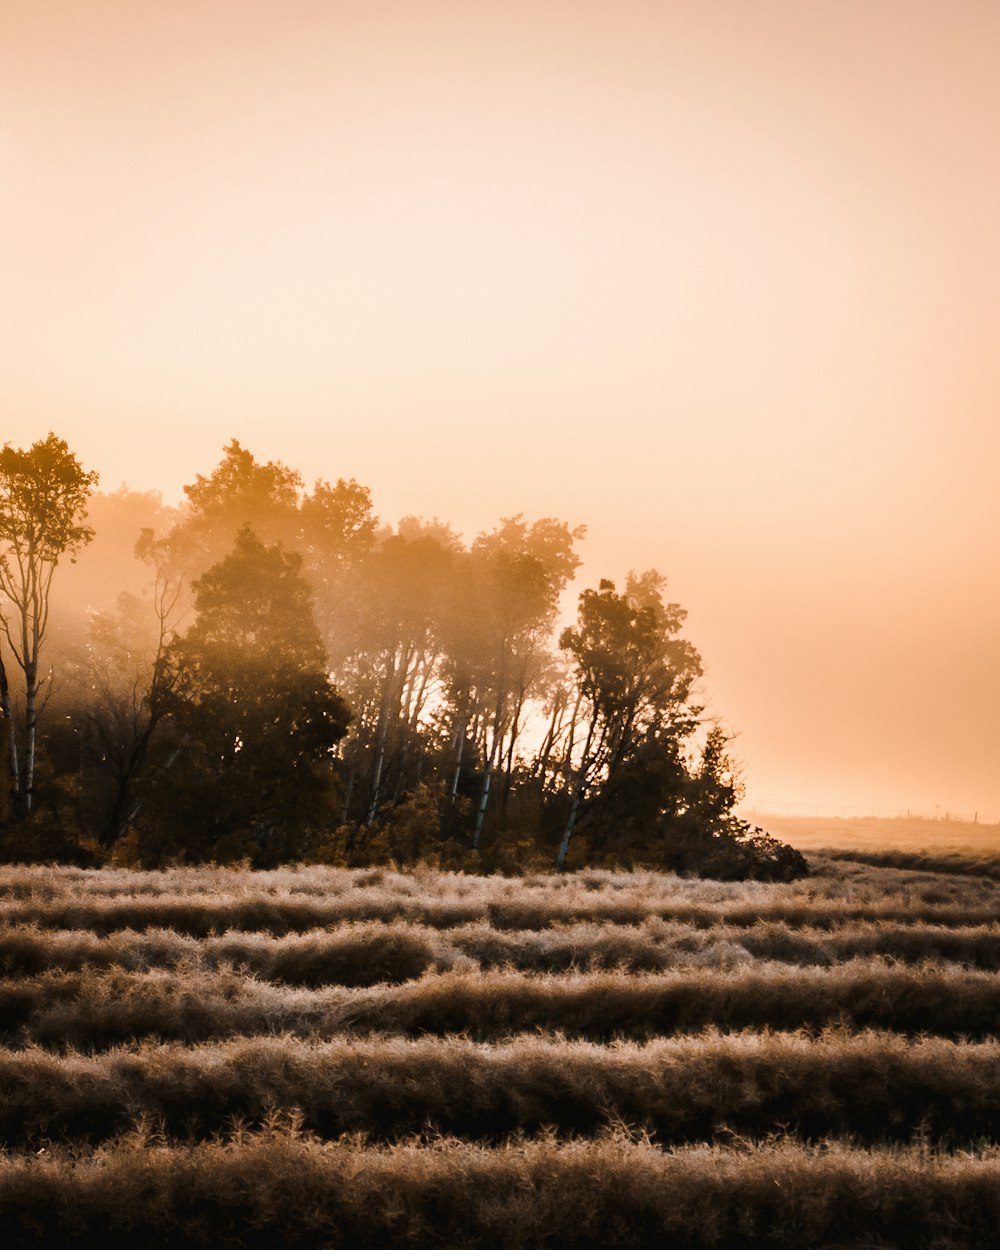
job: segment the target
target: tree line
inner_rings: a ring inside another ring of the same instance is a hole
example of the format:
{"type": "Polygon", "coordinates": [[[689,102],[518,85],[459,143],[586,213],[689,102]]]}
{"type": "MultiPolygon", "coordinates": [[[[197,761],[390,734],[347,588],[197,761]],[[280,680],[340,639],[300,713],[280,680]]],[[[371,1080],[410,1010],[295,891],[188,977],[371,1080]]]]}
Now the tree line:
{"type": "Polygon", "coordinates": [[[97,475],[84,469],[64,441],[52,434],[23,451],[6,445],[0,453],[0,853],[8,857],[145,864],[246,861],[260,867],[299,860],[345,864],[429,862],[517,871],[529,865],[646,864],[729,877],[792,877],[805,870],[800,856],[734,815],[741,792],[724,729],[707,721],[696,697],[701,658],[681,632],[686,615],[654,569],[581,591],[574,623],[559,629],[560,602],[578,567],[583,526],[511,516],[467,543],[444,522],[410,517],[388,527],[375,514],[369,490],[352,479],[306,485],[298,472],[279,462],[260,462],[234,439],[211,474],[196,476],[178,510],[128,491],[96,496],[97,475]],[[119,593],[98,589],[88,508],[104,518],[96,532],[119,593]]]}

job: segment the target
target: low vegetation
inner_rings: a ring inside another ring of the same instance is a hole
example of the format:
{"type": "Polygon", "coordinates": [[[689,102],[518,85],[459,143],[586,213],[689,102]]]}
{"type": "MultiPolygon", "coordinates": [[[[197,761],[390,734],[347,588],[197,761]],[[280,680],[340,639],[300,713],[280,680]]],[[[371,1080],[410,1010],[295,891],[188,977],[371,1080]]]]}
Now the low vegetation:
{"type": "Polygon", "coordinates": [[[810,877],[792,883],[722,882],[606,870],[510,878],[431,870],[285,868],[263,873],[207,866],[161,870],[10,867],[0,874],[0,1209],[9,1246],[411,1246],[964,1247],[989,1245],[1000,1217],[1000,886],[986,875],[939,873],[817,857],[810,877]]]}
{"type": "Polygon", "coordinates": [[[139,1118],[164,1139],[212,1140],[239,1122],[249,1131],[261,1130],[277,1108],[294,1108],[304,1129],[330,1140],[350,1133],[389,1143],[426,1131],[494,1144],[514,1134],[592,1135],[616,1125],[632,1125],[663,1146],[789,1134],[815,1143],[832,1136],[872,1145],[909,1142],[918,1134],[928,1144],[967,1146],[1000,1137],[1000,1046],[995,1040],[975,1044],[871,1031],[852,1033],[842,1027],[815,1034],[764,1030],[661,1037],[642,1045],[618,1040],[604,1046],[553,1035],[519,1035],[486,1047],[465,1036],[307,1039],[267,1035],[188,1045],[148,1042],[83,1053],[32,1046],[0,1052],[0,1141],[24,1149],[66,1139],[93,1144],[129,1134],[139,1118]]]}
{"type": "Polygon", "coordinates": [[[700,1247],[909,1246],[990,1245],[1000,1222],[1000,1159],[995,1154],[936,1156],[921,1148],[872,1152],[829,1144],[817,1149],[791,1143],[666,1151],[626,1135],[579,1141],[548,1138],[485,1148],[455,1139],[435,1139],[379,1148],[356,1142],[325,1142],[279,1122],[276,1127],[207,1145],[167,1144],[145,1133],[88,1155],[56,1149],[37,1159],[9,1159],[0,1173],[0,1208],[7,1212],[7,1244],[122,1247],[187,1246],[390,1247],[422,1245],[532,1247],[700,1247]]]}

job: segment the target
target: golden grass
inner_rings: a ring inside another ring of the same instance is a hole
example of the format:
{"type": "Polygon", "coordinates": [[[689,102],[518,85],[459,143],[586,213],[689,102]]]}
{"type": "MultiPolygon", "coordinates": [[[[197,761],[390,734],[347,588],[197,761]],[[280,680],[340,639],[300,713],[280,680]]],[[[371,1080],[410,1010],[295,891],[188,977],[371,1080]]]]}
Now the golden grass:
{"type": "Polygon", "coordinates": [[[0,925],[0,974],[23,976],[49,971],[118,968],[133,971],[182,968],[212,972],[231,967],[266,980],[314,988],[326,985],[361,986],[409,981],[431,971],[505,968],[529,972],[596,971],[654,972],[683,967],[732,968],[758,960],[825,967],[851,958],[880,956],[908,963],[949,962],[992,971],[1000,969],[1000,923],[955,927],[846,919],[837,929],[802,927],[767,920],[747,927],[723,923],[708,927],[651,917],[639,927],[587,921],[545,930],[498,930],[483,920],[443,931],[407,922],[364,921],[280,936],[234,930],[201,939],[169,929],[120,930],[101,936],[87,930],[51,930],[32,925],[0,925]]]}
{"type": "Polygon", "coordinates": [[[1000,884],[988,875],[816,858],[814,876],[791,884],[697,882],[665,874],[598,871],[508,879],[431,871],[177,868],[155,873],[24,868],[0,869],[0,1141],[0,1215],[7,1245],[143,1246],[410,1246],[933,1247],[989,1246],[1000,1221],[1000,975],[1000,884]]]}
{"type": "Polygon", "coordinates": [[[459,1140],[441,1138],[376,1148],[352,1141],[326,1143],[281,1120],[258,1134],[238,1132],[229,1141],[190,1145],[163,1144],[143,1132],[89,1154],[53,1149],[40,1156],[8,1156],[0,1161],[0,1204],[7,1246],[55,1245],[145,1248],[176,1245],[326,1247],[561,1247],[789,1248],[835,1246],[980,1247],[994,1244],[1000,1217],[1000,1154],[939,1155],[922,1148],[865,1151],[832,1143],[813,1148],[789,1141],[763,1145],[698,1146],[667,1152],[622,1133],[597,1140],[517,1142],[490,1149],[459,1140]]]}
{"type": "Polygon", "coordinates": [[[404,1035],[467,1033],[479,1040],[498,1040],[520,1031],[560,1031],[570,1036],[606,1041],[616,1037],[639,1039],[700,1030],[715,1023],[721,1029],[826,1027],[839,1023],[855,1028],[888,1028],[904,1033],[983,1038],[996,1032],[1000,1018],[1000,979],[994,974],[933,964],[908,966],[877,959],[856,959],[827,968],[755,963],[726,970],[686,968],[660,973],[572,972],[558,975],[452,970],[395,986],[307,989],[258,981],[234,971],[166,970],[136,973],[115,969],[0,980],[0,1038],[9,1044],[71,1045],[93,1049],[144,1037],[188,1041],[279,1032],[328,1037],[339,1034],[399,1033],[404,1035]]]}
{"type": "Polygon", "coordinates": [[[785,816],[764,814],[752,816],[753,820],[775,836],[804,852],[822,851],[828,848],[876,852],[917,852],[965,855],[974,861],[1000,856],[1000,824],[956,820],[898,816],[892,817],[855,817],[785,816]]]}
{"type": "Polygon", "coordinates": [[[908,1039],[891,1032],[828,1030],[819,1035],[762,1031],[724,1034],[714,1029],[697,1035],[601,1045],[549,1036],[519,1036],[502,1043],[480,1046],[466,1037],[308,1040],[263,1036],[196,1045],[146,1043],[87,1055],[41,1049],[0,1050],[0,1143],[33,1147],[50,1140],[97,1142],[128,1131],[140,1117],[171,1138],[209,1139],[237,1121],[260,1127],[275,1108],[295,1108],[306,1128],[331,1139],[350,1132],[393,1141],[427,1128],[468,1139],[496,1141],[512,1134],[593,1134],[618,1122],[640,1127],[662,1144],[793,1132],[808,1139],[837,1137],[868,1143],[914,1139],[959,1146],[1000,1137],[1000,1042],[961,1043],[935,1038],[908,1039]]]}

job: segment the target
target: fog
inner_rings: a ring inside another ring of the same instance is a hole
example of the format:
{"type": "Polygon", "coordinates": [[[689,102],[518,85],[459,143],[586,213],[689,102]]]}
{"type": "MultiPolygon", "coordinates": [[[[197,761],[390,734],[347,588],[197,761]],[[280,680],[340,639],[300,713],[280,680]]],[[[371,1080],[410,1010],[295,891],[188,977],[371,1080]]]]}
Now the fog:
{"type": "Polygon", "coordinates": [[[736,733],[751,805],[780,810],[1000,815],[1000,516],[995,294],[1000,287],[997,10],[987,5],[733,3],[723,11],[691,3],[470,5],[308,2],[180,5],[54,1],[5,6],[0,62],[1,152],[11,188],[2,206],[0,439],[23,447],[54,429],[110,492],[128,482],[136,515],[91,508],[97,540],[53,585],[63,610],[109,602],[119,586],[139,595],[148,568],[130,557],[133,523],[158,524],[149,491],[176,507],[197,474],[209,474],[229,439],[300,471],[305,483],[351,477],[368,487],[381,524],[439,516],[468,542],[515,513],[588,527],[575,580],[562,597],[567,621],[581,588],[655,566],[689,614],[684,630],[704,658],[704,701],[736,733]]]}

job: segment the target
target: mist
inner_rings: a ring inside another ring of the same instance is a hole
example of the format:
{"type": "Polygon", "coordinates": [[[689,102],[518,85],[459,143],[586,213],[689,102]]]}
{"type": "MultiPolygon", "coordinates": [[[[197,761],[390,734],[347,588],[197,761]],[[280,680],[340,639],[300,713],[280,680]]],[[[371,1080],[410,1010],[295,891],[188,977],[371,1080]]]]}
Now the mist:
{"type": "MultiPolygon", "coordinates": [[[[665,573],[703,660],[706,705],[735,731],[751,806],[783,811],[1000,815],[1000,582],[995,292],[1000,284],[1000,175],[992,126],[1000,104],[994,61],[1000,18],[990,6],[812,5],[734,3],[721,18],[696,4],[510,6],[500,15],[435,3],[415,14],[396,4],[242,4],[238,30],[221,4],[165,8],[56,2],[6,14],[0,65],[4,161],[19,192],[4,202],[0,440],[23,446],[56,429],[112,493],[120,482],[176,505],[234,435],[259,458],[299,466],[307,482],[354,478],[370,487],[380,519],[442,515],[466,543],[510,514],[588,524],[576,580],[560,609],[569,623],[579,588],[652,566],[665,573]]],[[[59,569],[67,595],[78,570],[59,569]]]]}

